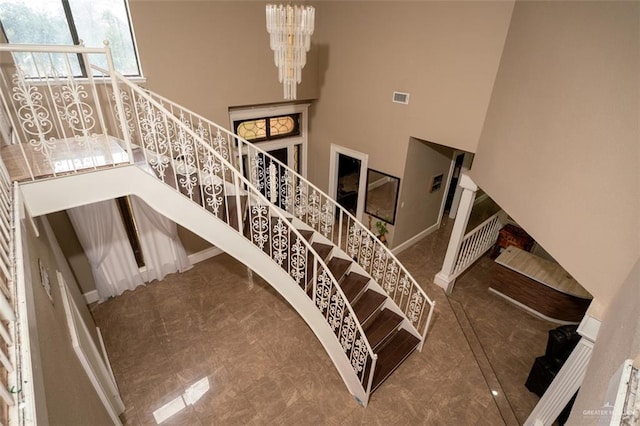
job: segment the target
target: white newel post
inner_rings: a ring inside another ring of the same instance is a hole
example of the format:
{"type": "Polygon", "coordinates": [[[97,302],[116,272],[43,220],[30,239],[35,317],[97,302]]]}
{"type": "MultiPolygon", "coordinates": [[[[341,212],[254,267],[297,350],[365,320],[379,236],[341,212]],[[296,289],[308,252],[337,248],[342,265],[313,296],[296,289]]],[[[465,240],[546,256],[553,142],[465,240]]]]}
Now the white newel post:
{"type": "Polygon", "coordinates": [[[578,329],[581,339],[544,394],[525,422],[523,426],[546,426],[552,424],[582,384],[598,332],[600,322],[586,314],[578,329]]]}
{"type": "Polygon", "coordinates": [[[461,198],[449,243],[443,264],[442,270],[435,276],[434,283],[443,288],[447,294],[451,294],[455,280],[453,273],[456,261],[474,203],[476,194],[478,187],[467,174],[461,174],[459,184],[463,189],[461,198]]]}

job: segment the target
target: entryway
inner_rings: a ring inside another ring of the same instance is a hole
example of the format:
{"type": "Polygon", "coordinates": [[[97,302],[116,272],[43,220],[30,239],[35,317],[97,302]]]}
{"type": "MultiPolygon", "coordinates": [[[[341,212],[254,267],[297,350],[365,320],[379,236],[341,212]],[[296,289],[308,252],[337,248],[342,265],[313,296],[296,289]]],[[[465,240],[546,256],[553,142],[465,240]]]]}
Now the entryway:
{"type": "Polygon", "coordinates": [[[354,215],[358,220],[362,220],[366,193],[366,185],[368,162],[368,154],[363,153],[347,148],[338,145],[332,144],[330,154],[330,170],[329,193],[340,205],[354,215]]]}

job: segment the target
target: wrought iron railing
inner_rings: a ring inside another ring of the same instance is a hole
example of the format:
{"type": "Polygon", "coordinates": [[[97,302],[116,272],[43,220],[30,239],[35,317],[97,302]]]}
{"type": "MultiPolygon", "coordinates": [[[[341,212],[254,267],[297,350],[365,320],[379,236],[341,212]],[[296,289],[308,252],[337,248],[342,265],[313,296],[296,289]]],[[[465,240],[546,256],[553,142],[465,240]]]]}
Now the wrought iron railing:
{"type": "Polygon", "coordinates": [[[82,56],[85,64],[91,64],[91,58],[97,55],[106,55],[109,65],[112,59],[106,53],[108,48],[91,48],[64,46],[0,45],[0,53],[9,52],[13,55],[21,55],[21,62],[30,61],[30,75],[16,65],[4,63],[0,71],[0,95],[2,103],[0,110],[5,117],[0,122],[0,133],[18,143],[3,146],[1,152],[12,180],[26,180],[45,177],[52,177],[124,164],[131,162],[130,143],[120,144],[113,137],[120,132],[115,128],[123,123],[113,118],[121,116],[122,106],[118,99],[111,114],[104,110],[110,103],[100,94],[100,88],[110,84],[117,91],[115,78],[93,67],[86,78],[75,77],[78,56],[82,56]]]}
{"type": "Polygon", "coordinates": [[[248,169],[244,171],[252,184],[275,205],[304,222],[316,231],[332,241],[371,275],[403,312],[417,332],[422,336],[420,346],[421,350],[428,330],[435,302],[430,299],[422,288],[384,243],[379,240],[369,229],[329,196],[292,169],[265,151],[201,116],[196,114],[157,94],[146,91],[175,116],[192,128],[204,134],[204,140],[222,154],[233,153],[232,157],[239,170],[248,169]]]}
{"type": "Polygon", "coordinates": [[[212,122],[160,96],[144,90],[113,71],[108,48],[17,46],[3,45],[0,51],[21,52],[29,56],[38,75],[27,75],[18,68],[1,69],[2,105],[10,124],[11,139],[19,142],[2,147],[2,157],[15,156],[8,167],[12,180],[45,178],[137,163],[151,174],[242,234],[287,272],[299,289],[309,296],[332,330],[361,386],[360,399],[367,404],[377,359],[348,301],[324,261],[290,221],[293,216],[332,241],[374,278],[405,315],[411,325],[422,338],[420,344],[422,349],[435,304],[387,247],[364,225],[327,195],[300,175],[261,149],[212,122]],[[81,54],[90,71],[85,79],[74,77],[73,57],[81,54]],[[92,65],[91,57],[98,54],[107,55],[108,71],[92,65]]]}
{"type": "Polygon", "coordinates": [[[38,75],[26,75],[19,69],[3,70],[2,101],[18,143],[2,153],[18,154],[15,160],[22,164],[17,169],[23,179],[48,178],[137,162],[150,173],[243,235],[275,261],[312,301],[333,331],[361,388],[354,393],[365,405],[368,401],[377,359],[346,297],[324,261],[279,208],[246,178],[237,167],[228,135],[216,126],[197,126],[170,111],[140,88],[116,73],[105,70],[91,64],[91,55],[108,53],[108,49],[22,47],[15,48],[4,46],[4,50],[28,52],[38,75]],[[90,71],[87,79],[74,78],[71,61],[75,53],[82,54],[90,71]]]}
{"type": "Polygon", "coordinates": [[[119,76],[120,92],[126,111],[132,111],[127,116],[128,127],[132,141],[140,143],[140,153],[149,172],[242,234],[284,269],[301,290],[310,297],[338,339],[350,364],[362,387],[361,398],[366,405],[371,388],[377,357],[374,353],[345,295],[324,261],[280,209],[275,205],[230,162],[228,139],[222,138],[217,130],[211,140],[204,139],[211,135],[210,128],[206,128],[201,124],[195,126],[181,116],[173,115],[161,104],[137,86],[119,76]]]}
{"type": "Polygon", "coordinates": [[[35,405],[31,363],[28,316],[26,310],[26,290],[22,257],[22,240],[20,222],[20,194],[17,184],[12,185],[3,163],[0,160],[0,423],[6,425],[33,424],[35,417],[35,405]]]}

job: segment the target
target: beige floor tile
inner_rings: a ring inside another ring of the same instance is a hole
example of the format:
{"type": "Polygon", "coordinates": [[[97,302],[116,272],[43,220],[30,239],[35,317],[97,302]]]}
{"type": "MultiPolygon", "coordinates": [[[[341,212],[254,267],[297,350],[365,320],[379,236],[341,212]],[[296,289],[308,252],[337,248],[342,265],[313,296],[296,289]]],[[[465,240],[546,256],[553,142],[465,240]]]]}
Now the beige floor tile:
{"type": "Polygon", "coordinates": [[[423,351],[412,355],[371,398],[367,409],[360,407],[349,393],[327,355],[313,333],[298,315],[269,285],[225,254],[200,263],[186,273],[169,275],[163,282],[155,282],[93,307],[93,315],[102,331],[127,410],[123,418],[127,424],[154,424],[153,411],[182,394],[197,381],[206,378],[210,387],[199,400],[167,420],[164,424],[243,425],[247,424],[316,425],[502,424],[501,416],[484,375],[488,361],[519,421],[523,422],[538,399],[523,386],[534,358],[543,353],[547,332],[553,325],[532,317],[486,291],[494,262],[485,257],[458,280],[451,298],[462,307],[468,319],[467,332],[474,331],[486,357],[481,359],[475,357],[446,295],[431,282],[441,265],[452,223],[445,220],[443,228],[401,254],[400,259],[437,304],[430,332],[423,351]]]}

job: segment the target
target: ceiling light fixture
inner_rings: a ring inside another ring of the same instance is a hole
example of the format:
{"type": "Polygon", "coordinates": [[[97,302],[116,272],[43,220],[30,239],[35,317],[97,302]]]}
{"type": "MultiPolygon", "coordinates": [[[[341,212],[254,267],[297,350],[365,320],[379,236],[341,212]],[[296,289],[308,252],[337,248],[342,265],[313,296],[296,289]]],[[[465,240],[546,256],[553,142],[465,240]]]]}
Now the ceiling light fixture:
{"type": "Polygon", "coordinates": [[[306,63],[306,53],[310,48],[310,40],[314,30],[315,9],[310,6],[266,5],[266,22],[267,30],[270,35],[270,46],[274,53],[274,59],[279,71],[279,80],[284,86],[284,98],[288,100],[296,99],[297,84],[301,83],[302,70],[306,63]]]}

